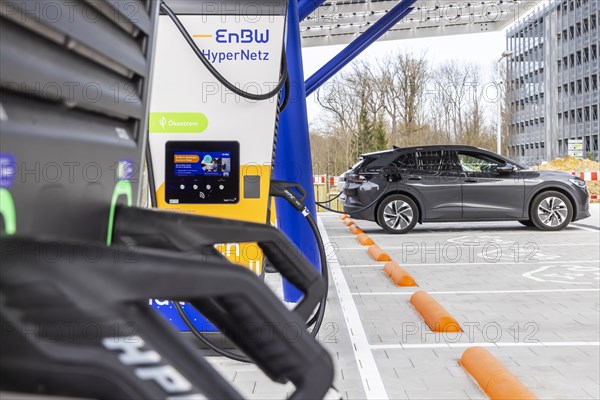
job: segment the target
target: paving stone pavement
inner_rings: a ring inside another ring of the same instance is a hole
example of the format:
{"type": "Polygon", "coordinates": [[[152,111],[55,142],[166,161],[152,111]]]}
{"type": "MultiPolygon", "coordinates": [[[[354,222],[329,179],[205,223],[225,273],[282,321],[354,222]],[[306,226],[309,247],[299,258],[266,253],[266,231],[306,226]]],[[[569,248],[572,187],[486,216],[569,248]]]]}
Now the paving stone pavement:
{"type": "MultiPolygon", "coordinates": [[[[483,345],[541,399],[600,399],[600,291],[598,278],[600,271],[600,225],[598,205],[592,205],[592,217],[561,232],[541,232],[513,222],[423,224],[407,235],[389,235],[372,222],[357,221],[358,225],[411,274],[419,284],[419,288],[398,288],[383,273],[383,263],[374,262],[336,214],[324,213],[319,215],[351,293],[350,298],[357,310],[377,371],[366,371],[359,369],[334,282],[330,280],[329,304],[325,320],[326,329],[319,338],[336,362],[336,385],[345,399],[366,399],[369,387],[361,373],[369,375],[367,381],[382,380],[387,399],[483,399],[488,398],[457,362],[469,346],[483,345]],[[464,327],[462,334],[440,334],[431,332],[408,301],[415,290],[426,290],[464,327]]],[[[254,365],[243,365],[218,357],[209,357],[210,361],[246,396],[253,399],[283,398],[292,390],[291,386],[271,383],[254,365]]],[[[281,291],[278,275],[269,275],[268,282],[276,292],[281,291]]]]}

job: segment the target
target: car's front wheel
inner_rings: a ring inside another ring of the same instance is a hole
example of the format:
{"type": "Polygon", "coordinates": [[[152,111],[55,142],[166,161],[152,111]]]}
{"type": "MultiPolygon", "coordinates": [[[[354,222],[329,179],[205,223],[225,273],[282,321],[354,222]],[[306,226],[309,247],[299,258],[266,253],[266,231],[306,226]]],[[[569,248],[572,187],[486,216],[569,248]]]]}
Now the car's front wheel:
{"type": "Polygon", "coordinates": [[[569,224],[573,216],[573,207],[570,200],[562,193],[554,191],[548,191],[540,194],[534,198],[530,212],[530,218],[533,224],[539,229],[547,231],[556,231],[561,230],[569,224]]]}
{"type": "Polygon", "coordinates": [[[377,221],[380,226],[389,233],[400,234],[406,233],[413,229],[419,218],[419,212],[417,206],[411,198],[403,195],[393,195],[386,198],[380,205],[377,212],[377,221]]]}

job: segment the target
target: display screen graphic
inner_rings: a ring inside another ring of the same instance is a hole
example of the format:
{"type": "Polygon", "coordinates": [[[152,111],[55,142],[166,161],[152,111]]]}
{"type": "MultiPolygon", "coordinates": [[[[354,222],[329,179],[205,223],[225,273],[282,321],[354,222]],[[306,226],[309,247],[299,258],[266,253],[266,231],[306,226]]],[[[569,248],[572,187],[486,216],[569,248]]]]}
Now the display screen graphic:
{"type": "Polygon", "coordinates": [[[231,152],[208,152],[186,151],[178,151],[173,154],[174,171],[174,175],[178,177],[201,176],[217,176],[226,177],[230,175],[231,169],[231,152]]]}
{"type": "Polygon", "coordinates": [[[240,197],[240,150],[238,141],[168,141],[165,145],[165,202],[169,204],[234,204],[238,202],[240,197]]]}

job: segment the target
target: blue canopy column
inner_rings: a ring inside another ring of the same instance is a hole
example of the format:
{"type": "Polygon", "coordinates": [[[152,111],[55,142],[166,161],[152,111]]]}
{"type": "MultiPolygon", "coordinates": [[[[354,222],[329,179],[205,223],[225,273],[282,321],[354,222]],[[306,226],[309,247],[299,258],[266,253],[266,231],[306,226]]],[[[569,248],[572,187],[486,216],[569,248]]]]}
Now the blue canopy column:
{"type": "MultiPolygon", "coordinates": [[[[316,209],[313,185],[313,176],[306,103],[306,96],[310,94],[356,57],[409,13],[416,0],[402,0],[368,29],[319,70],[304,83],[300,29],[300,21],[319,7],[325,1],[317,0],[289,0],[286,50],[291,89],[289,103],[280,118],[275,162],[274,179],[297,182],[308,192],[305,201],[308,209],[312,215],[316,217],[316,209]]],[[[321,268],[316,240],[305,218],[283,199],[276,199],[277,219],[278,227],[287,235],[319,271],[321,268]]],[[[284,299],[289,302],[297,302],[302,294],[288,282],[284,282],[284,299]]]]}

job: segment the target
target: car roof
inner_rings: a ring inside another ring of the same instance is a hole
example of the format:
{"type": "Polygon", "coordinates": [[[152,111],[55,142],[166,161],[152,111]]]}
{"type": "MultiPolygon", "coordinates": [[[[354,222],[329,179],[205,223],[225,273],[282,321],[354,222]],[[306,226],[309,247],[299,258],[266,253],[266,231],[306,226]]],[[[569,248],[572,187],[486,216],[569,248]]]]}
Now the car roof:
{"type": "Polygon", "coordinates": [[[380,151],[361,154],[361,157],[365,157],[379,155],[393,152],[402,151],[406,151],[427,150],[431,151],[436,150],[466,150],[489,151],[475,146],[463,145],[427,145],[425,146],[399,147],[395,146],[391,149],[384,150],[380,151]]]}

